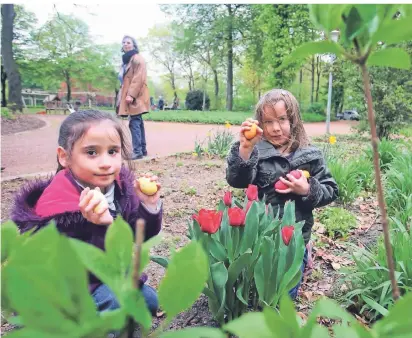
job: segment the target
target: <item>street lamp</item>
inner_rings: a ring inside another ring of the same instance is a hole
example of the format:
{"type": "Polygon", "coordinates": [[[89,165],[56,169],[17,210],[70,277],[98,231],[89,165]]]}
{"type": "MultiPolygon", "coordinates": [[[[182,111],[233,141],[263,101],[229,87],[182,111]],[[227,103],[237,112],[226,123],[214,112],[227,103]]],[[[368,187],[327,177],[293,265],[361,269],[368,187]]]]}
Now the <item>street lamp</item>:
{"type": "MultiPolygon", "coordinates": [[[[332,72],[332,66],[330,69],[329,77],[328,96],[327,107],[326,126],[326,134],[330,134],[330,118],[331,108],[332,88],[332,79],[333,81],[332,72]]],[[[333,42],[337,42],[339,37],[339,33],[341,33],[337,30],[335,30],[330,33],[330,38],[333,42]]],[[[332,56],[332,59],[331,64],[333,64],[334,58],[336,57],[332,56]]]]}

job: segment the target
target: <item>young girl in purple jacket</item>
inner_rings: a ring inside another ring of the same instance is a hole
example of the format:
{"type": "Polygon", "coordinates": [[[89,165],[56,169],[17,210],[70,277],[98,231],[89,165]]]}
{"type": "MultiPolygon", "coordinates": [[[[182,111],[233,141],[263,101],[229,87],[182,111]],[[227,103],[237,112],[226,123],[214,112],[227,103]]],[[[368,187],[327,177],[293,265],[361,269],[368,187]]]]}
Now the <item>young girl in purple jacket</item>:
{"type": "MultiPolygon", "coordinates": [[[[120,122],[109,113],[91,110],[72,113],[65,119],[60,127],[57,152],[58,168],[56,174],[49,179],[33,181],[24,186],[16,196],[11,215],[12,220],[16,223],[22,233],[32,229],[38,230],[53,220],[60,232],[68,236],[84,241],[104,250],[104,239],[107,228],[117,215],[121,215],[134,231],[136,220],[141,217],[146,221],[145,241],[159,233],[162,220],[162,204],[159,191],[160,187],[156,177],[148,173],[144,175],[157,183],[158,191],[152,196],[145,195],[140,189],[139,184],[132,173],[122,164],[122,160],[129,158],[125,136],[120,122]]],[[[89,289],[99,311],[113,310],[120,306],[110,289],[93,275],[89,273],[89,289]]],[[[141,278],[141,290],[152,315],[158,310],[158,300],[155,290],[146,284],[147,276],[143,274],[141,278]]]]}

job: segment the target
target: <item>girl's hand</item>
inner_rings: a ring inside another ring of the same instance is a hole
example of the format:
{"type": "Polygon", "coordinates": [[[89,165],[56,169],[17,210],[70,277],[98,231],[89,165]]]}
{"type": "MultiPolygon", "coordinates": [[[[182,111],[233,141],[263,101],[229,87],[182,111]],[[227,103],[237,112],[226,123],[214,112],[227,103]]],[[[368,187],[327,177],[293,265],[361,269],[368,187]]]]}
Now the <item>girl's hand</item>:
{"type": "Polygon", "coordinates": [[[137,195],[140,200],[148,207],[154,210],[158,209],[157,208],[158,202],[160,198],[160,193],[161,185],[158,181],[158,177],[149,172],[145,174],[140,176],[139,178],[144,177],[151,179],[149,180],[155,183],[157,187],[157,190],[155,194],[149,196],[142,192],[140,188],[140,184],[139,182],[137,178],[134,182],[134,187],[137,195]]]}
{"type": "Polygon", "coordinates": [[[134,99],[129,95],[127,95],[125,100],[127,101],[125,102],[129,104],[132,103],[134,99]]]}
{"type": "Polygon", "coordinates": [[[303,174],[302,170],[298,170],[301,172],[301,176],[298,180],[293,176],[289,174],[285,176],[289,179],[287,180],[282,177],[278,179],[290,188],[283,190],[279,190],[275,189],[276,192],[281,194],[294,193],[298,195],[305,196],[309,195],[310,186],[307,179],[303,174]]]}
{"type": "Polygon", "coordinates": [[[113,218],[110,213],[108,204],[104,196],[98,187],[93,190],[87,187],[81,192],[79,206],[82,214],[89,222],[100,225],[109,225],[113,223],[113,218]]]}
{"type": "Polygon", "coordinates": [[[240,140],[239,153],[242,159],[246,161],[249,159],[254,147],[260,140],[263,134],[263,130],[259,127],[259,123],[258,121],[251,118],[249,118],[241,124],[240,136],[240,140]],[[257,125],[256,131],[256,135],[251,139],[250,140],[245,137],[245,132],[250,130],[253,123],[257,125]]]}

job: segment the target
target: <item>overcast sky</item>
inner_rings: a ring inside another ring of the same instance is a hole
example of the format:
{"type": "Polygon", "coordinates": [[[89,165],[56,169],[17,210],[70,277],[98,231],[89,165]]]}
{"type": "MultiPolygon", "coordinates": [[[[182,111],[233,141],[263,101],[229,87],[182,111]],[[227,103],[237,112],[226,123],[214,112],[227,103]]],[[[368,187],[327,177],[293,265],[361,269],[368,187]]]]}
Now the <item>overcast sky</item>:
{"type": "Polygon", "coordinates": [[[39,25],[42,25],[56,13],[56,9],[60,12],[66,14],[72,14],[86,22],[90,29],[91,34],[96,37],[98,43],[120,43],[123,35],[128,34],[138,38],[144,37],[147,35],[149,28],[153,27],[155,24],[164,23],[168,20],[165,15],[160,9],[158,4],[152,3],[136,3],[138,2],[125,3],[114,1],[110,3],[95,3],[74,5],[70,2],[28,1],[22,3],[27,9],[35,13],[39,21],[39,25]]]}

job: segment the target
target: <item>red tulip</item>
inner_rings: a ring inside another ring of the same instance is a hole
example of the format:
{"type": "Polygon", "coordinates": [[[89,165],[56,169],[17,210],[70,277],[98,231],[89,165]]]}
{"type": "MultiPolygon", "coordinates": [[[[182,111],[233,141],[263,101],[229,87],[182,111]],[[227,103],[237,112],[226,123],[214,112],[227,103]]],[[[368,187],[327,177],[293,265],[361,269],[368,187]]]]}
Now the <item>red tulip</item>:
{"type": "Polygon", "coordinates": [[[256,185],[249,184],[247,189],[246,191],[246,195],[249,201],[259,200],[258,199],[258,189],[256,185]]]}
{"type": "Polygon", "coordinates": [[[229,224],[236,227],[243,226],[245,222],[246,212],[240,208],[239,207],[235,207],[233,208],[229,208],[228,210],[229,224]]]}
{"type": "Polygon", "coordinates": [[[294,232],[294,226],[285,226],[281,229],[281,233],[283,241],[286,244],[284,245],[289,245],[289,244],[294,232]]]}
{"type": "Polygon", "coordinates": [[[196,220],[199,224],[201,228],[202,231],[207,233],[212,234],[216,233],[219,228],[220,227],[223,214],[223,211],[219,211],[211,210],[201,209],[198,215],[193,215],[192,218],[196,220]]]}
{"type": "Polygon", "coordinates": [[[224,195],[223,200],[224,204],[229,207],[232,205],[232,193],[230,191],[226,191],[224,195]]]}

